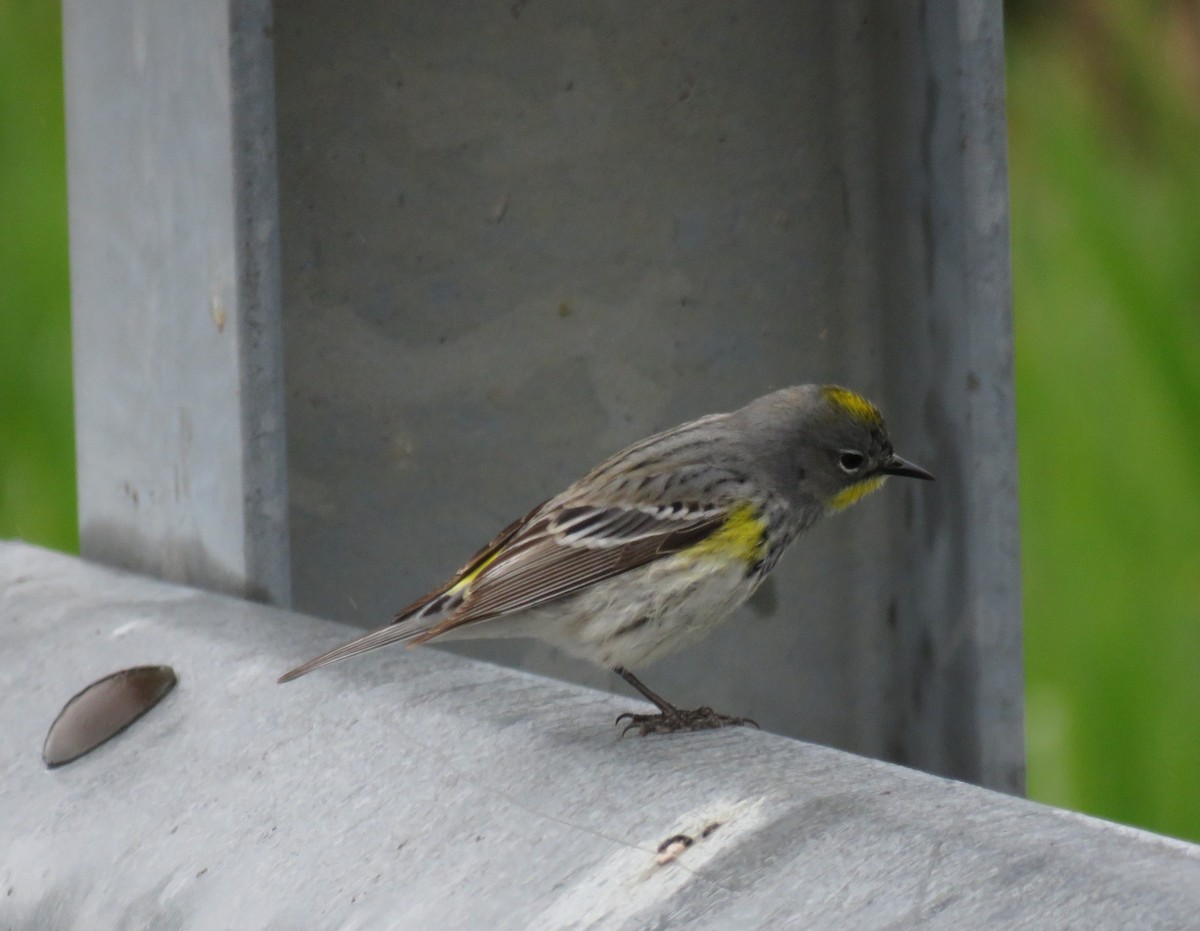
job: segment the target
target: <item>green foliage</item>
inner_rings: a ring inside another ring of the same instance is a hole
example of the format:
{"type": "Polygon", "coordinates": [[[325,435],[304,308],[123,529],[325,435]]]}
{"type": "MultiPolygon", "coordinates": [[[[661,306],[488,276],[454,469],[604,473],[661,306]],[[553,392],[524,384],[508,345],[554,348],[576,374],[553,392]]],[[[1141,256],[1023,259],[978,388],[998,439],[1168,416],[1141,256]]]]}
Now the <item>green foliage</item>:
{"type": "Polygon", "coordinates": [[[18,537],[68,551],[77,549],[67,257],[66,194],[59,4],[42,0],[0,0],[0,217],[0,419],[0,538],[18,537]]]}
{"type": "Polygon", "coordinates": [[[1200,840],[1200,438],[1200,8],[1194,3],[1103,2],[1067,5],[1009,36],[1008,98],[1027,664],[1030,793],[1037,799],[1200,840]]]}

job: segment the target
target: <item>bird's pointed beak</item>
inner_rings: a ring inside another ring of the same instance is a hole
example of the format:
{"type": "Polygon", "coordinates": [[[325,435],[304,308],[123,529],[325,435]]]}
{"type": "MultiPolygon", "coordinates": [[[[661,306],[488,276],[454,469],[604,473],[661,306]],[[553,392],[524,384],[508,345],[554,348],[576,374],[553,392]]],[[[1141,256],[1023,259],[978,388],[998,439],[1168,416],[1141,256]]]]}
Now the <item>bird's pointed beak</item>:
{"type": "Polygon", "coordinates": [[[917,465],[904,459],[894,453],[884,464],[880,471],[884,474],[902,476],[931,481],[935,478],[931,473],[917,465]]]}

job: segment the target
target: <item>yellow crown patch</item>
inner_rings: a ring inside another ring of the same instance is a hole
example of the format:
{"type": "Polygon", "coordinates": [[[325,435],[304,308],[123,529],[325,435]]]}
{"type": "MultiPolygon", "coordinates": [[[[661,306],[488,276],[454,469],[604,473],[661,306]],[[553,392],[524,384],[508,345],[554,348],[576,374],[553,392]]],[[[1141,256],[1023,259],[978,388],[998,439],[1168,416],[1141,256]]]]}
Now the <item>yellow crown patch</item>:
{"type": "Polygon", "coordinates": [[[883,417],[874,404],[862,396],[846,388],[835,385],[827,385],[822,388],[822,394],[830,403],[844,411],[856,419],[872,426],[883,426],[883,417]]]}

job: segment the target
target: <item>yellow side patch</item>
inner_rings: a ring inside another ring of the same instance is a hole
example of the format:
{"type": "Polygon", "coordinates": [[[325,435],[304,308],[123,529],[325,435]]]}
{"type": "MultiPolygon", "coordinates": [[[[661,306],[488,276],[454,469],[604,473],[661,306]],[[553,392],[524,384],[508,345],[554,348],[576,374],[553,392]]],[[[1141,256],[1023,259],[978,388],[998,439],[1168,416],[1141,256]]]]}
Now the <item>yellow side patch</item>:
{"type": "Polygon", "coordinates": [[[879,411],[872,402],[860,395],[846,388],[835,385],[827,385],[822,388],[822,393],[830,402],[855,418],[872,426],[882,426],[883,419],[879,411]]]}
{"type": "Polygon", "coordinates": [[[887,476],[874,476],[856,483],[844,489],[832,498],[829,504],[830,510],[839,511],[855,503],[862,498],[880,488],[884,482],[887,476]]]}
{"type": "Polygon", "coordinates": [[[702,541],[684,551],[688,554],[699,556],[716,556],[753,562],[761,558],[764,546],[764,537],[767,524],[751,504],[742,504],[733,509],[718,530],[702,541]]]}

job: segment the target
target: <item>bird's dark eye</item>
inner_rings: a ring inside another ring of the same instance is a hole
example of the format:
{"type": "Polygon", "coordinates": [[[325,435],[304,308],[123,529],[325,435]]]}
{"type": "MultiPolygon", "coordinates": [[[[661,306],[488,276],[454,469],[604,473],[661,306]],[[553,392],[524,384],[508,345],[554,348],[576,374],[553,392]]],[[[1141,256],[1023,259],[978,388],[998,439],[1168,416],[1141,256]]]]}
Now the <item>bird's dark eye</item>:
{"type": "Polygon", "coordinates": [[[852,474],[858,471],[863,465],[865,457],[859,452],[851,450],[845,450],[840,453],[838,463],[841,469],[848,474],[852,474]]]}

